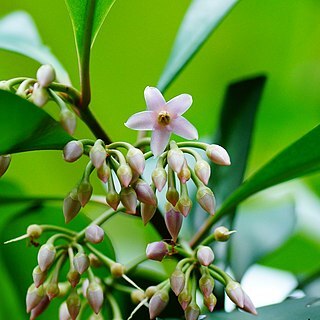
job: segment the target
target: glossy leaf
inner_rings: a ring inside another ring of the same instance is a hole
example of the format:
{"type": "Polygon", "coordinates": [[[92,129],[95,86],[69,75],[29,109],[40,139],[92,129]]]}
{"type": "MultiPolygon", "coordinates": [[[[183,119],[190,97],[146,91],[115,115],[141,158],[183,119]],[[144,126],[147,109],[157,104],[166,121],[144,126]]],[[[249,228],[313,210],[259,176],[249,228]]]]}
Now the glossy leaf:
{"type": "Polygon", "coordinates": [[[15,52],[26,56],[43,64],[51,64],[54,68],[56,72],[57,78],[61,83],[67,84],[71,83],[67,73],[61,64],[51,52],[49,48],[45,46],[42,42],[37,29],[30,15],[22,11],[17,11],[6,16],[0,20],[0,49],[15,52]]]}
{"type": "Polygon", "coordinates": [[[161,91],[165,91],[166,89],[178,74],[196,53],[214,30],[235,5],[239,0],[193,0],[186,14],[178,32],[172,51],[166,66],[157,86],[161,91]]]}
{"type": "Polygon", "coordinates": [[[65,132],[57,121],[56,121],[44,111],[33,104],[9,92],[4,91],[0,91],[0,154],[5,154],[33,150],[58,150],[63,148],[66,143],[73,139],[72,137],[65,132]]]}

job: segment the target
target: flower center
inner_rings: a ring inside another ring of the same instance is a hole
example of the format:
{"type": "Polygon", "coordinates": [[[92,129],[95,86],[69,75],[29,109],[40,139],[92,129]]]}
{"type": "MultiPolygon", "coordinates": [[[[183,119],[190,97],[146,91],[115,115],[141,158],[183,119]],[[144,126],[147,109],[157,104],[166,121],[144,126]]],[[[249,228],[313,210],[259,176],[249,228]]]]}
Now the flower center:
{"type": "Polygon", "coordinates": [[[168,125],[170,122],[170,114],[166,111],[161,111],[160,113],[159,111],[158,118],[158,123],[162,125],[168,125]]]}

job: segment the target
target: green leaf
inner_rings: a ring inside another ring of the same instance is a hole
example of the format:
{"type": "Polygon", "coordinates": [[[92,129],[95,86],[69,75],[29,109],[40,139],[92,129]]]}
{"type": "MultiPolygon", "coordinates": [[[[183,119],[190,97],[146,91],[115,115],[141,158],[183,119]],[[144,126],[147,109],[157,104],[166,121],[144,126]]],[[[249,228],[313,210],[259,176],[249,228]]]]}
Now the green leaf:
{"type": "Polygon", "coordinates": [[[258,316],[254,317],[252,315],[237,311],[230,313],[215,313],[211,316],[208,316],[208,319],[231,320],[250,320],[254,319],[261,320],[268,320],[272,319],[281,320],[299,320],[306,319],[315,320],[319,318],[320,310],[320,306],[319,299],[310,297],[306,297],[301,299],[288,299],[281,303],[264,307],[258,308],[258,316]]]}
{"type": "Polygon", "coordinates": [[[65,132],[57,121],[56,121],[44,111],[33,104],[22,98],[9,92],[0,90],[0,154],[4,154],[35,150],[58,150],[63,148],[67,142],[73,139],[72,137],[65,132]]]}
{"type": "Polygon", "coordinates": [[[239,0],[193,0],[186,14],[178,32],[171,54],[157,86],[161,91],[165,91],[166,89],[189,61],[196,53],[214,30],[235,5],[239,0]]]}
{"type": "Polygon", "coordinates": [[[56,72],[57,78],[60,82],[68,85],[71,83],[68,75],[64,68],[54,55],[50,52],[49,48],[44,45],[41,40],[37,29],[30,15],[22,11],[17,11],[6,16],[0,20],[0,48],[9,51],[15,52],[26,56],[43,64],[51,64],[54,68],[56,72]]]}

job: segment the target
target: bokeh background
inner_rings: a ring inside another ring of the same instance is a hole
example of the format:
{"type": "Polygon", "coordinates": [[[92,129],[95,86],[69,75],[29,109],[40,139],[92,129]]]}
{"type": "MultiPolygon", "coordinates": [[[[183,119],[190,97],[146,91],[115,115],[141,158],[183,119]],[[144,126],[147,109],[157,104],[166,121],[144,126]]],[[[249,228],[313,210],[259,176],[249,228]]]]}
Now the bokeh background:
{"type": "MultiPolygon", "coordinates": [[[[192,94],[194,101],[193,106],[185,116],[198,128],[201,137],[213,136],[226,86],[232,81],[262,73],[269,77],[258,114],[247,175],[255,171],[285,147],[318,124],[320,119],[320,47],[319,43],[320,25],[320,2],[316,0],[285,1],[273,0],[266,1],[242,0],[233,10],[165,94],[167,99],[184,92],[192,94]]],[[[167,61],[177,30],[190,2],[185,0],[121,1],[117,0],[96,40],[92,53],[91,69],[92,89],[92,109],[113,140],[127,140],[133,143],[137,135],[122,125],[130,115],[145,108],[143,90],[148,85],[155,86],[167,61]]],[[[24,192],[33,195],[65,195],[79,178],[84,161],[71,165],[61,160],[61,152],[48,151],[16,154],[5,179],[17,183],[24,192]]],[[[58,58],[69,72],[74,85],[78,87],[78,74],[76,54],[71,23],[63,0],[21,1],[1,1],[0,17],[17,10],[24,10],[32,15],[44,42],[58,58]]],[[[19,76],[34,76],[39,65],[32,60],[12,53],[0,51],[0,79],[7,79],[19,76]]],[[[302,179],[316,194],[320,194],[319,174],[302,179]]],[[[80,122],[75,136],[82,138],[92,136],[80,122]]],[[[50,105],[47,110],[55,114],[56,110],[50,105]]],[[[95,184],[96,191],[102,191],[102,186],[95,184]]]]}

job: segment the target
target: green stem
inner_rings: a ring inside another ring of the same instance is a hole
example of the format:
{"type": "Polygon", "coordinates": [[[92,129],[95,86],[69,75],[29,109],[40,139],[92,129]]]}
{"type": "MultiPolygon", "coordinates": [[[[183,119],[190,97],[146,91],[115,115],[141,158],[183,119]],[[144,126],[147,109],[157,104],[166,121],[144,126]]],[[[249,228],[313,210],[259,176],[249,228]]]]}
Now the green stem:
{"type": "Polygon", "coordinates": [[[140,139],[133,145],[137,148],[140,148],[145,146],[149,146],[151,141],[151,138],[142,138],[144,139],[140,139]]]}
{"type": "Polygon", "coordinates": [[[134,290],[133,288],[128,286],[116,283],[115,283],[112,285],[114,289],[125,293],[131,294],[134,290]]]}
{"type": "Polygon", "coordinates": [[[81,95],[79,91],[74,88],[60,83],[54,82],[48,87],[51,89],[56,92],[60,92],[66,94],[69,99],[68,100],[76,106],[78,106],[80,105],[81,95]],[[71,97],[71,102],[70,100],[71,97]]]}
{"type": "Polygon", "coordinates": [[[215,265],[211,265],[209,266],[210,272],[215,278],[223,284],[225,284],[232,280],[231,277],[222,270],[216,266],[215,265]]]}
{"type": "Polygon", "coordinates": [[[122,315],[118,304],[117,302],[111,294],[110,293],[106,295],[106,297],[111,307],[113,315],[113,320],[120,320],[122,319],[122,315]]]}
{"type": "Polygon", "coordinates": [[[114,261],[103,254],[98,250],[90,244],[89,243],[85,243],[86,247],[100,259],[106,266],[110,267],[114,262],[114,261]]]}
{"type": "Polygon", "coordinates": [[[208,146],[208,144],[206,143],[194,141],[185,141],[183,142],[178,142],[177,145],[179,148],[184,147],[192,147],[201,149],[206,150],[206,149],[208,146]]]}
{"type": "Polygon", "coordinates": [[[143,262],[149,259],[145,256],[147,255],[142,255],[138,257],[128,263],[125,268],[126,272],[127,273],[128,273],[134,269],[143,262]]]}
{"type": "Polygon", "coordinates": [[[75,236],[77,233],[73,231],[66,228],[60,227],[61,226],[49,225],[40,225],[40,227],[41,227],[43,231],[56,231],[60,232],[65,233],[71,236],[75,236]]]}

